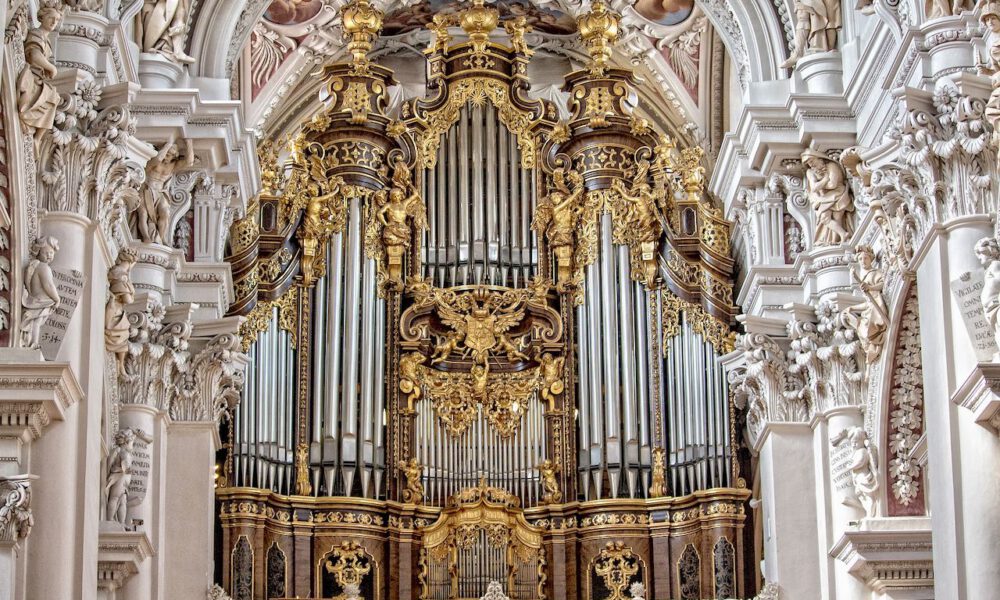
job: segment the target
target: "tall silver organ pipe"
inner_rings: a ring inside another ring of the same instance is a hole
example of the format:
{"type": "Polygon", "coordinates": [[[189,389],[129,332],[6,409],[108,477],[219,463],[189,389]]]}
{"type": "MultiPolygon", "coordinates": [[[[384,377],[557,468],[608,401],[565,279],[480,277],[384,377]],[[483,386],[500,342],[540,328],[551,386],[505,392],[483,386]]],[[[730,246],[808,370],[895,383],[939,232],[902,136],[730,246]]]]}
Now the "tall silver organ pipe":
{"type": "Polygon", "coordinates": [[[491,486],[507,490],[521,499],[522,506],[534,506],[540,502],[541,486],[536,468],[546,457],[547,440],[544,417],[544,403],[537,396],[529,401],[516,433],[506,439],[488,422],[484,407],[478,405],[476,418],[461,436],[453,436],[440,421],[430,400],[418,402],[415,429],[416,456],[424,466],[425,504],[443,506],[450,496],[464,489],[477,486],[482,477],[487,477],[491,486]]]}
{"type": "Polygon", "coordinates": [[[363,220],[364,208],[360,199],[350,199],[348,206],[347,227],[343,234],[334,234],[327,255],[327,275],[315,286],[312,355],[313,390],[312,399],[310,463],[314,493],[320,495],[360,496],[373,498],[384,497],[384,474],[385,468],[382,413],[385,407],[384,394],[385,304],[377,295],[375,264],[364,256],[363,241],[364,229],[363,220]]]}
{"type": "Polygon", "coordinates": [[[667,481],[670,495],[684,495],[700,489],[729,486],[731,476],[728,393],[715,348],[694,331],[684,315],[680,334],[664,341],[661,307],[663,290],[650,292],[630,277],[628,247],[612,244],[611,216],[602,215],[598,260],[587,268],[584,303],[577,308],[578,410],[577,423],[580,497],[587,500],[611,497],[642,498],[648,495],[652,465],[652,449],[657,445],[656,424],[657,400],[660,404],[663,428],[659,436],[667,454],[667,481]],[[660,391],[653,390],[653,361],[660,361],[660,391]],[[648,294],[654,294],[651,311],[648,294]],[[666,357],[660,350],[666,344],[666,357]]]}
{"type": "Polygon", "coordinates": [[[461,109],[459,121],[446,135],[438,150],[437,167],[423,172],[422,193],[427,206],[428,228],[424,237],[424,274],[438,288],[480,283],[521,288],[535,273],[537,262],[537,246],[535,234],[530,228],[536,197],[535,171],[521,169],[516,137],[501,123],[491,103],[480,107],[467,106],[461,109]]]}
{"type": "Polygon", "coordinates": [[[296,361],[293,353],[289,333],[278,328],[278,309],[272,309],[270,327],[259,335],[257,343],[250,349],[249,356],[254,367],[249,371],[244,390],[244,399],[234,416],[233,433],[234,441],[233,476],[235,485],[265,489],[284,494],[291,493],[294,485],[293,459],[295,440],[295,380],[294,376],[296,361]]]}
{"type": "MultiPolygon", "coordinates": [[[[311,326],[310,469],[314,494],[384,498],[384,483],[385,337],[385,304],[376,293],[376,272],[374,262],[363,256],[363,207],[360,199],[349,200],[347,230],[333,235],[327,253],[327,274],[315,284],[311,326]]],[[[294,490],[295,410],[297,402],[297,355],[289,333],[280,329],[278,310],[273,308],[270,327],[260,335],[250,352],[252,364],[234,427],[234,458],[235,484],[289,494],[294,490]]]]}

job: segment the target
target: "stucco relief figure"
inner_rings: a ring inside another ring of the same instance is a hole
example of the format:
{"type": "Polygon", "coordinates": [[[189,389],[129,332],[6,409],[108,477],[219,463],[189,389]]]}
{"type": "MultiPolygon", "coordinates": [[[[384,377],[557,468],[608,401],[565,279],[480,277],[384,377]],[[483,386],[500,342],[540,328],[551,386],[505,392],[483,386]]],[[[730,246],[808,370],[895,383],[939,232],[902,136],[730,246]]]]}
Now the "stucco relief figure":
{"type": "Polygon", "coordinates": [[[190,0],[146,0],[136,22],[136,36],[142,52],[160,54],[176,63],[193,63],[195,59],[184,52],[184,45],[187,35],[187,17],[190,6],[190,0]]]}
{"type": "Polygon", "coordinates": [[[839,30],[842,26],[841,0],[795,0],[796,35],[794,43],[795,49],[789,58],[782,64],[782,68],[793,68],[804,55],[836,50],[839,30]]]}
{"type": "Polygon", "coordinates": [[[927,19],[933,19],[948,16],[960,15],[964,10],[972,8],[968,0],[927,0],[925,8],[927,19]]]}
{"type": "Polygon", "coordinates": [[[119,254],[116,263],[109,271],[110,296],[106,304],[105,317],[105,344],[107,351],[115,354],[118,372],[121,376],[125,374],[124,363],[128,348],[130,326],[126,311],[126,306],[134,301],[135,289],[130,280],[130,273],[137,260],[137,254],[132,248],[123,248],[119,254]]]}
{"type": "Polygon", "coordinates": [[[51,5],[43,5],[38,12],[40,26],[28,32],[24,42],[24,52],[25,64],[17,79],[18,98],[17,103],[22,122],[33,131],[36,145],[44,131],[52,129],[57,108],[60,102],[60,95],[50,81],[57,74],[58,70],[54,63],[50,34],[58,28],[63,16],[61,10],[51,5]]]}
{"type": "Polygon", "coordinates": [[[988,52],[987,61],[977,66],[980,74],[991,77],[992,91],[984,111],[984,117],[993,127],[992,142],[994,147],[1000,147],[1000,0],[990,0],[982,4],[980,21],[988,31],[988,52]]]}
{"type": "Polygon", "coordinates": [[[173,178],[181,168],[193,166],[194,162],[194,154],[191,140],[186,140],[186,152],[183,158],[176,143],[171,139],[161,147],[156,156],[149,160],[146,166],[146,183],[138,203],[133,209],[132,216],[135,232],[144,243],[167,244],[169,235],[170,201],[169,185],[173,178]]]}
{"type": "Polygon", "coordinates": [[[985,269],[984,286],[980,296],[986,318],[993,328],[995,339],[1000,346],[1000,300],[1000,242],[995,238],[990,237],[979,240],[975,247],[975,254],[985,269]]]}
{"type": "Polygon", "coordinates": [[[24,272],[24,290],[22,296],[23,312],[21,318],[20,332],[22,345],[27,348],[38,348],[40,344],[40,330],[52,311],[61,303],[50,265],[59,247],[58,240],[50,236],[37,238],[31,247],[31,258],[24,272]]]}
{"type": "Polygon", "coordinates": [[[122,429],[115,435],[114,446],[109,457],[107,470],[108,474],[105,489],[105,519],[125,525],[128,497],[128,489],[132,479],[132,465],[135,439],[138,437],[148,444],[153,440],[137,429],[122,429]]]}
{"type": "MultiPolygon", "coordinates": [[[[833,446],[838,446],[847,440],[850,444],[851,450],[850,460],[847,468],[850,470],[854,492],[867,517],[874,517],[876,512],[880,482],[877,451],[869,439],[866,431],[861,427],[852,427],[843,431],[830,440],[833,446]]],[[[852,499],[846,499],[848,504],[853,504],[852,499]]]]}
{"type": "Polygon", "coordinates": [[[887,308],[883,295],[885,283],[883,272],[874,266],[874,252],[869,246],[859,246],[856,251],[856,261],[851,270],[866,301],[859,305],[848,308],[844,312],[848,325],[855,330],[869,366],[879,359],[884,344],[889,321],[887,308]]]}
{"type": "Polygon", "coordinates": [[[842,167],[823,153],[809,148],[802,155],[802,161],[806,169],[806,194],[816,218],[815,246],[837,245],[848,241],[853,232],[852,217],[855,209],[845,173],[842,167]]]}

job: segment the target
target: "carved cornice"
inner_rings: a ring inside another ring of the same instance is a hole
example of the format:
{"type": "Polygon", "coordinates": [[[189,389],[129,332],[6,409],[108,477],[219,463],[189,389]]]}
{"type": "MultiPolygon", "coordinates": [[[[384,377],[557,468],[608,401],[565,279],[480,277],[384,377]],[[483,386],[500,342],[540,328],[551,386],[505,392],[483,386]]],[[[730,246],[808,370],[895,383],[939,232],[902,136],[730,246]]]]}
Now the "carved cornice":
{"type": "Polygon", "coordinates": [[[103,590],[114,591],[121,588],[129,578],[139,572],[139,567],[145,560],[153,555],[153,549],[145,532],[127,532],[103,531],[99,534],[98,551],[98,587],[103,590]]]}
{"type": "Polygon", "coordinates": [[[846,564],[850,573],[864,582],[874,593],[891,595],[895,591],[923,591],[932,594],[934,581],[931,534],[928,522],[925,529],[893,530],[871,530],[847,531],[831,550],[831,555],[846,564]]]}
{"type": "Polygon", "coordinates": [[[83,398],[83,392],[68,363],[38,362],[0,363],[0,432],[28,441],[39,438],[44,428],[53,420],[62,420],[65,410],[83,398]]]}
{"type": "Polygon", "coordinates": [[[964,382],[954,393],[951,398],[952,403],[972,411],[975,421],[995,434],[1000,435],[1000,363],[979,363],[972,371],[964,382]]]}

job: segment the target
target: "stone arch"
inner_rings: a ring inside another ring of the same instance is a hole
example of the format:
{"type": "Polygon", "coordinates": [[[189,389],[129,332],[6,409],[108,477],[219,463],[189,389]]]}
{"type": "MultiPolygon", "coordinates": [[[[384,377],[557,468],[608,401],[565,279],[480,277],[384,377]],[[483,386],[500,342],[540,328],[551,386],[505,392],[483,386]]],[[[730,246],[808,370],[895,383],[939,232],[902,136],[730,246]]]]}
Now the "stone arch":
{"type": "MultiPolygon", "coordinates": [[[[731,2],[724,0],[697,0],[701,7],[721,37],[735,65],[742,66],[737,73],[742,86],[745,90],[749,83],[783,78],[784,74],[780,66],[788,52],[788,47],[785,27],[771,2],[764,0],[750,0],[738,2],[731,2]]],[[[778,0],[779,5],[784,7],[786,14],[791,15],[791,0],[778,0]]]]}

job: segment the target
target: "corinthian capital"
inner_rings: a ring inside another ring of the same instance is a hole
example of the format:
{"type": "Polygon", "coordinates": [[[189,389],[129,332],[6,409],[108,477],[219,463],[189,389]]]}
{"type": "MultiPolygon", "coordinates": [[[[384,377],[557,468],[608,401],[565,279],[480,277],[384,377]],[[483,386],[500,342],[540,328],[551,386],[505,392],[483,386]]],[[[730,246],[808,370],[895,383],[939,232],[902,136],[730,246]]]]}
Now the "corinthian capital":
{"type": "Polygon", "coordinates": [[[744,366],[730,373],[729,380],[733,390],[737,406],[748,410],[747,423],[752,439],[757,440],[768,422],[806,422],[810,413],[810,396],[801,378],[790,371],[786,353],[778,343],[767,335],[756,333],[750,333],[738,337],[736,349],[743,352],[744,366]]]}
{"type": "Polygon", "coordinates": [[[226,332],[211,339],[199,353],[188,364],[176,396],[170,407],[170,415],[174,420],[191,421],[203,421],[211,419],[218,422],[226,412],[238,403],[244,382],[244,370],[248,357],[240,351],[241,341],[238,335],[226,332]]]}
{"type": "Polygon", "coordinates": [[[17,543],[28,536],[34,523],[30,505],[31,495],[30,482],[37,477],[30,475],[17,475],[15,476],[0,476],[0,542],[17,543]]]}

